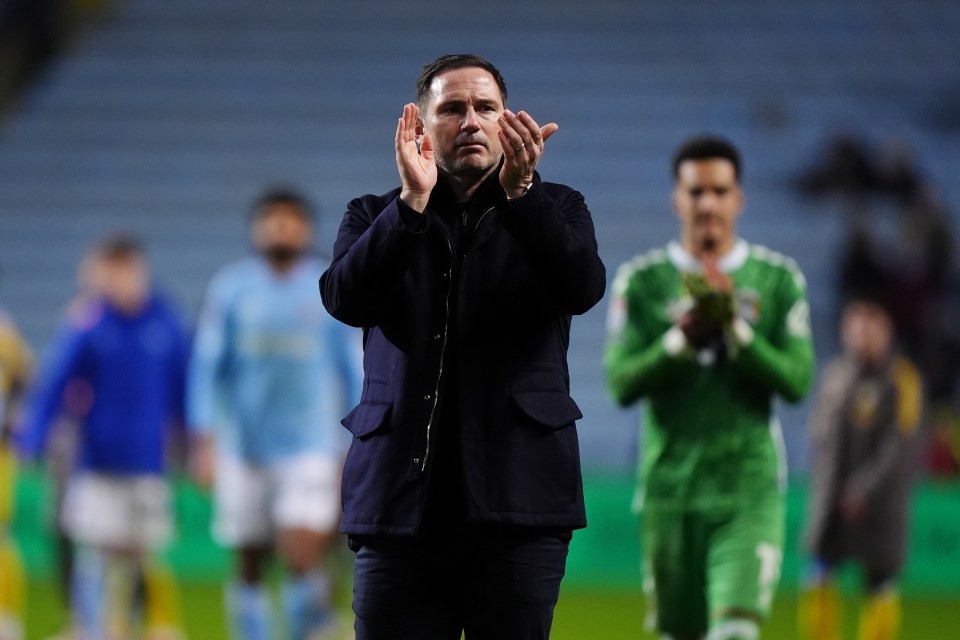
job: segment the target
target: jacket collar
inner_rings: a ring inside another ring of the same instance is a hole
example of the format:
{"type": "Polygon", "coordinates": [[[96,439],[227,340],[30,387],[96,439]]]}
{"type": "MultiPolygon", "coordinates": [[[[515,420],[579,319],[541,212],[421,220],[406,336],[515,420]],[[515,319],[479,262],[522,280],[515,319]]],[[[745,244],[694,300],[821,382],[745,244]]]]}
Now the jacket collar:
{"type": "MultiPolygon", "coordinates": [[[[466,204],[470,211],[480,210],[481,212],[497,204],[500,200],[506,198],[499,183],[499,172],[503,165],[503,157],[497,167],[488,175],[474,193],[473,197],[466,204]]],[[[443,212],[444,214],[452,208],[459,211],[460,205],[448,181],[441,176],[438,180],[437,185],[431,195],[428,207],[438,212],[443,212]]]]}
{"type": "Polygon", "coordinates": [[[500,163],[475,191],[473,197],[464,205],[458,202],[448,182],[441,178],[431,196],[428,206],[433,215],[442,216],[452,223],[461,224],[459,219],[451,220],[450,216],[459,217],[465,207],[467,214],[467,219],[472,231],[467,251],[471,251],[484,242],[501,227],[495,223],[499,215],[499,205],[505,204],[505,195],[499,181],[499,173],[503,163],[502,158],[500,163]]]}

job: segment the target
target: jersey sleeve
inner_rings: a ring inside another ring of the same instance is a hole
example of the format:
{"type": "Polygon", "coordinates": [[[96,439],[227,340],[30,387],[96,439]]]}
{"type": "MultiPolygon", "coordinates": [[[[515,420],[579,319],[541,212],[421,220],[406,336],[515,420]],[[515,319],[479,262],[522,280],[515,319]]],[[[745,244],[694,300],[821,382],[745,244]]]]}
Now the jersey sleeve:
{"type": "Polygon", "coordinates": [[[811,386],[814,369],[814,360],[809,307],[803,275],[794,268],[784,268],[783,276],[767,303],[775,317],[770,332],[755,331],[741,318],[737,318],[732,329],[733,341],[739,347],[734,361],[756,384],[775,392],[789,402],[797,402],[805,396],[811,386]]]}
{"type": "Polygon", "coordinates": [[[17,444],[22,454],[29,458],[35,458],[41,455],[50,429],[55,419],[62,410],[65,390],[71,379],[88,374],[85,333],[68,323],[58,334],[45,356],[34,383],[28,391],[20,423],[16,429],[17,444]]]}
{"type": "Polygon", "coordinates": [[[228,343],[228,316],[229,300],[228,285],[222,274],[213,280],[209,286],[200,314],[188,365],[186,384],[186,418],[188,429],[196,433],[208,433],[225,419],[226,406],[222,399],[220,378],[227,355],[228,343]]]}
{"type": "Polygon", "coordinates": [[[604,360],[604,369],[607,387],[613,398],[622,406],[630,405],[645,395],[652,389],[672,378],[680,368],[680,361],[668,346],[670,329],[664,332],[662,321],[657,322],[656,313],[662,310],[662,303],[649,299],[643,273],[628,262],[619,269],[615,278],[608,313],[608,336],[604,360]]]}

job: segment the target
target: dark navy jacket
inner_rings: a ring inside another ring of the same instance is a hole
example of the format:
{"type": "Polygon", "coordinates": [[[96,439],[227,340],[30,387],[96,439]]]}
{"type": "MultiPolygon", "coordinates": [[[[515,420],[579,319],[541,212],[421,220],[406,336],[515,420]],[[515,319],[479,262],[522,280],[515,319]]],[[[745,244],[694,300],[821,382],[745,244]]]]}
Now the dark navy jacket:
{"type": "Polygon", "coordinates": [[[603,297],[606,271],[599,257],[592,219],[581,194],[563,185],[536,181],[526,195],[508,204],[495,172],[478,190],[470,204],[470,236],[459,262],[453,254],[458,244],[449,231],[451,216],[461,216],[461,209],[443,180],[434,190],[423,218],[399,201],[399,188],[382,196],[367,195],[352,201],[341,223],[331,265],[319,280],[324,305],[336,319],[364,329],[364,381],[361,403],[342,421],[354,436],[344,467],[342,532],[357,535],[406,535],[416,533],[421,520],[436,437],[437,393],[448,388],[441,383],[452,374],[456,382],[444,402],[456,402],[465,517],[468,522],[574,529],[586,526],[575,420],[583,416],[569,393],[567,356],[571,315],[585,313],[603,297]],[[453,352],[455,371],[444,368],[453,352]]]}

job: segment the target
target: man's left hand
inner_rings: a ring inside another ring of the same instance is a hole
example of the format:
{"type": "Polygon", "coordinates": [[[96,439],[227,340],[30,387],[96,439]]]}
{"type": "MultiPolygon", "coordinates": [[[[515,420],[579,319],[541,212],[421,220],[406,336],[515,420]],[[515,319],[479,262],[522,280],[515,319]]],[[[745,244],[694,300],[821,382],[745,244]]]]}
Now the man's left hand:
{"type": "Polygon", "coordinates": [[[508,199],[520,198],[532,184],[535,168],[544,151],[544,142],[559,129],[557,123],[550,123],[542,127],[524,110],[516,114],[505,109],[498,119],[499,126],[498,137],[503,150],[504,163],[499,176],[500,181],[508,199]]]}

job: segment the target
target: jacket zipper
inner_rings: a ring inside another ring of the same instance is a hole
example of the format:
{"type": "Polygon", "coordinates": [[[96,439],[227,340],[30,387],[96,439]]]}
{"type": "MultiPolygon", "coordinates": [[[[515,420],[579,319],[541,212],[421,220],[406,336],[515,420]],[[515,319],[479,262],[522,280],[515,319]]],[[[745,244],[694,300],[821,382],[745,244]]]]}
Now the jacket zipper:
{"type": "MultiPolygon", "coordinates": [[[[450,295],[453,287],[452,277],[453,273],[452,264],[447,273],[449,284],[445,300],[445,321],[440,354],[440,363],[434,389],[430,414],[426,428],[424,453],[420,469],[421,473],[425,471],[430,453],[432,425],[436,414],[436,409],[438,404],[440,385],[443,373],[445,351],[448,342],[449,328],[450,295]]],[[[456,255],[449,238],[444,232],[444,236],[452,260],[456,260],[456,255]]],[[[474,228],[475,232],[485,216],[496,208],[490,206],[478,219],[474,228]]],[[[462,224],[466,227],[466,210],[462,214],[462,224]]]]}
{"type": "MultiPolygon", "coordinates": [[[[452,289],[453,264],[447,271],[448,288],[445,299],[445,319],[440,352],[439,366],[434,389],[430,414],[426,428],[424,453],[420,470],[425,471],[430,453],[432,425],[435,417],[441,381],[443,373],[445,352],[448,340],[449,325],[450,296],[452,289]]],[[[450,239],[443,233],[452,261],[456,258],[450,239]]]]}

